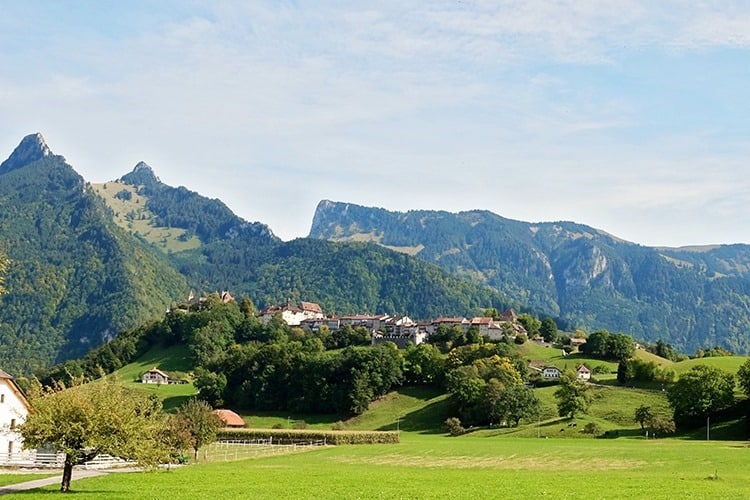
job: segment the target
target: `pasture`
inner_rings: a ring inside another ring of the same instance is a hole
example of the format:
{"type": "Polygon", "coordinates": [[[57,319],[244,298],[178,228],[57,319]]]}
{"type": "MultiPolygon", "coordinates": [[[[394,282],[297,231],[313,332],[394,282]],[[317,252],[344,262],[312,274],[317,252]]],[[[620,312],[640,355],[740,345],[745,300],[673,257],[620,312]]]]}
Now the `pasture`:
{"type": "MultiPolygon", "coordinates": [[[[329,447],[284,455],[266,456],[236,461],[203,463],[166,471],[114,474],[73,482],[74,496],[79,499],[227,498],[441,498],[587,498],[608,499],[631,498],[667,499],[682,498],[750,498],[750,483],[745,479],[749,450],[745,443],[631,439],[597,440],[502,438],[467,436],[452,438],[441,435],[402,434],[402,444],[329,447]]],[[[56,486],[32,492],[11,495],[6,498],[49,498],[56,486]]]]}

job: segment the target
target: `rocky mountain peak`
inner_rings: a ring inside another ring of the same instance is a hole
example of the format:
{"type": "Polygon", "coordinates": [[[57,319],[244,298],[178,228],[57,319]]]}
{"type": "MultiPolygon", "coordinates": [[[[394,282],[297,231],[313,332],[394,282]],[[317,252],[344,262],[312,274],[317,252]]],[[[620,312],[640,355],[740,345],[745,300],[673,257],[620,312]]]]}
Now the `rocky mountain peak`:
{"type": "Polygon", "coordinates": [[[145,186],[150,187],[161,183],[161,181],[155,174],[152,168],[148,164],[143,161],[140,161],[131,172],[122,177],[120,180],[125,183],[135,186],[145,186]]]}
{"type": "Polygon", "coordinates": [[[41,133],[26,135],[13,152],[0,166],[0,174],[2,174],[17,169],[53,154],[45,141],[41,133]]]}

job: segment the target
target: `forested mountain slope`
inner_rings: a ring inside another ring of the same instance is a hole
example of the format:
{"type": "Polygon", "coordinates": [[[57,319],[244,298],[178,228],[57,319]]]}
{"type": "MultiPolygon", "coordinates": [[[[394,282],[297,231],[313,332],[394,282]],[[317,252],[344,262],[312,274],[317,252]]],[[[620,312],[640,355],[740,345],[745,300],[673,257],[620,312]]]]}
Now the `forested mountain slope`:
{"type": "Polygon", "coordinates": [[[91,348],[121,331],[158,316],[177,298],[187,293],[187,281],[173,269],[162,255],[128,235],[112,223],[110,212],[62,156],[52,154],[40,134],[26,137],[6,161],[0,164],[0,246],[9,259],[4,285],[8,292],[2,299],[0,310],[0,366],[13,373],[24,373],[62,359],[81,356],[91,348]]]}
{"type": "Polygon", "coordinates": [[[492,286],[531,308],[566,320],[570,326],[626,332],[647,340],[665,339],[682,351],[719,345],[745,352],[750,350],[750,247],[746,245],[726,245],[702,248],[657,249],[626,242],[594,228],[570,222],[529,223],[507,219],[486,211],[471,211],[454,214],[440,211],[413,211],[402,213],[325,200],[319,203],[309,236],[336,241],[370,241],[414,255],[427,262],[436,264],[456,275],[492,286]]]}
{"type": "MultiPolygon", "coordinates": [[[[510,299],[496,291],[455,277],[437,267],[372,244],[339,244],[312,239],[301,239],[282,243],[267,226],[258,222],[250,223],[233,214],[221,201],[208,199],[183,187],[171,187],[161,182],[150,167],[140,164],[116,182],[136,189],[151,217],[152,227],[164,226],[183,231],[181,239],[198,238],[200,245],[179,251],[167,251],[169,259],[199,293],[228,290],[237,297],[248,296],[260,307],[298,300],[318,302],[327,313],[399,313],[424,318],[446,314],[469,315],[489,306],[504,307],[512,303],[510,299]]],[[[118,190],[117,183],[109,183],[107,190],[118,190]]]]}

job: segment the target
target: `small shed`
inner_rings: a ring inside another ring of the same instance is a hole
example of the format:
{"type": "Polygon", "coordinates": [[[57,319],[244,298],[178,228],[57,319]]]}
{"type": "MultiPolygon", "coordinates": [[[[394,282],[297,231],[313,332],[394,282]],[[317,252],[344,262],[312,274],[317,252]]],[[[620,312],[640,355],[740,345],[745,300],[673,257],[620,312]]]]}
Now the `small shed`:
{"type": "Polygon", "coordinates": [[[577,378],[580,380],[588,381],[591,377],[591,372],[585,365],[581,365],[577,370],[577,378]]]}
{"type": "Polygon", "coordinates": [[[243,427],[246,425],[244,421],[238,414],[231,410],[227,409],[217,409],[213,411],[222,421],[226,427],[238,428],[243,427]]]}

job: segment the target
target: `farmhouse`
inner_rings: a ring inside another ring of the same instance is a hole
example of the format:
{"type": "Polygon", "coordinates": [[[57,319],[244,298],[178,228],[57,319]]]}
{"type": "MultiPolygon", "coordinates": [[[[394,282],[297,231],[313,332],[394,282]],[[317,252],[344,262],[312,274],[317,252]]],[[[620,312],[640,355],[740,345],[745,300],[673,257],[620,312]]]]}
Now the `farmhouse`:
{"type": "Polygon", "coordinates": [[[26,398],[13,377],[4,371],[0,369],[0,462],[8,462],[12,460],[13,456],[21,452],[22,448],[22,438],[20,434],[17,430],[17,426],[24,422],[30,410],[30,406],[26,398]]]}
{"type": "Polygon", "coordinates": [[[561,375],[561,371],[557,367],[553,366],[546,366],[542,368],[542,375],[544,379],[559,379],[561,375]]]}
{"type": "Polygon", "coordinates": [[[591,372],[585,365],[581,365],[577,370],[577,378],[580,380],[588,381],[591,377],[591,372]]]}
{"type": "Polygon", "coordinates": [[[169,384],[170,382],[168,375],[155,367],[150,370],[144,373],[141,380],[142,383],[159,384],[169,384]]]}

